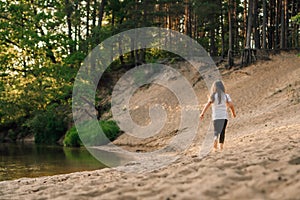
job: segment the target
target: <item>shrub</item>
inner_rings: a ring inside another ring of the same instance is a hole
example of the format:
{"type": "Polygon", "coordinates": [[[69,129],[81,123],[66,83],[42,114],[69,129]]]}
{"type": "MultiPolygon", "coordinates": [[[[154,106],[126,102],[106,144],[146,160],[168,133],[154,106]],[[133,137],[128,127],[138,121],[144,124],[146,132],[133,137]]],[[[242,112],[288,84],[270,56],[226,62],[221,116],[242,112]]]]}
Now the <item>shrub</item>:
{"type": "Polygon", "coordinates": [[[75,126],[72,127],[67,133],[63,142],[65,146],[68,146],[77,147],[82,145],[82,141],[87,145],[93,146],[106,144],[111,141],[115,140],[118,136],[120,132],[120,130],[115,121],[95,121],[89,121],[79,125],[80,131],[81,129],[81,134],[79,138],[78,132],[75,126]],[[97,125],[100,125],[106,137],[105,137],[97,131],[98,129],[97,125]]]}
{"type": "Polygon", "coordinates": [[[63,115],[59,115],[55,110],[47,110],[45,111],[40,113],[34,116],[27,124],[28,128],[33,132],[35,140],[35,143],[39,143],[52,144],[56,143],[64,134],[66,130],[66,124],[64,121],[64,117],[63,115]]]}
{"type": "Polygon", "coordinates": [[[102,128],[103,131],[109,140],[112,141],[116,139],[119,135],[120,129],[116,123],[117,122],[113,121],[109,120],[111,121],[100,121],[99,123],[102,128]]]}
{"type": "Polygon", "coordinates": [[[82,146],[82,143],[79,137],[77,130],[75,126],[74,126],[69,130],[68,130],[66,134],[63,142],[64,146],[73,147],[78,147],[82,146]]]}
{"type": "Polygon", "coordinates": [[[11,141],[16,141],[17,137],[17,134],[14,130],[10,129],[8,131],[8,135],[7,135],[9,139],[13,140],[11,141]]]}

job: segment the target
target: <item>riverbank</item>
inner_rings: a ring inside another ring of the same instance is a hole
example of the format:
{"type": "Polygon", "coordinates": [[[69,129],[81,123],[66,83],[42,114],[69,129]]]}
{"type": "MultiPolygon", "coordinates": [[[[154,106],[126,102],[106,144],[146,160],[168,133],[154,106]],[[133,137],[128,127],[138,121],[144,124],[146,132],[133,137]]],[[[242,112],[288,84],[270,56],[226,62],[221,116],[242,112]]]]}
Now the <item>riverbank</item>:
{"type": "Polygon", "coordinates": [[[53,175],[70,173],[85,170],[93,170],[98,169],[106,167],[97,160],[84,148],[74,148],[64,147],[57,145],[39,145],[32,143],[13,144],[9,143],[2,143],[0,146],[0,181],[12,180],[21,178],[25,176],[33,178],[44,176],[48,176],[53,175]]]}
{"type": "MultiPolygon", "coordinates": [[[[299,66],[300,58],[293,54],[283,54],[271,57],[271,61],[261,63],[242,69],[223,73],[223,79],[230,94],[236,106],[238,118],[230,119],[226,137],[225,149],[221,152],[213,152],[200,160],[198,155],[203,137],[197,137],[189,149],[181,154],[180,159],[166,167],[146,173],[129,173],[110,168],[100,170],[36,178],[24,178],[16,180],[0,182],[0,199],[209,199],[299,199],[300,192],[300,117],[299,113],[300,109],[300,70],[299,66]]],[[[115,142],[122,146],[130,143],[132,149],[139,145],[127,140],[124,136],[115,142]]],[[[148,149],[154,148],[150,145],[163,144],[165,136],[163,135],[155,141],[150,141],[148,149]]],[[[210,120],[208,116],[202,123],[199,132],[203,133],[207,129],[210,120]]],[[[207,95],[199,92],[199,97],[204,103],[207,95]]],[[[200,83],[195,86],[196,91],[204,87],[204,83],[200,83]]]]}
{"type": "Polygon", "coordinates": [[[254,133],[246,136],[231,139],[226,148],[223,152],[213,153],[201,160],[190,155],[185,156],[179,161],[164,169],[145,174],[131,174],[111,169],[106,169],[87,172],[83,172],[32,179],[25,178],[17,180],[0,182],[0,188],[1,199],[121,199],[223,199],[296,199],[299,197],[300,185],[300,151],[299,147],[300,135],[298,132],[300,129],[300,125],[295,125],[283,126],[254,133]]]}

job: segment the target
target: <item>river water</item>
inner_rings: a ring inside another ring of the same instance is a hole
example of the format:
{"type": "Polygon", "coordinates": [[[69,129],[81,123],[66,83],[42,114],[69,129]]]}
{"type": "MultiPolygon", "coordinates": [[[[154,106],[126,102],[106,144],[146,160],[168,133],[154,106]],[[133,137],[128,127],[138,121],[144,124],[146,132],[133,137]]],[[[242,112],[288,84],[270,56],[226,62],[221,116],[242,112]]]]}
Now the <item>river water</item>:
{"type": "Polygon", "coordinates": [[[24,177],[36,177],[53,175],[69,173],[73,172],[94,170],[104,168],[105,166],[97,160],[84,148],[71,148],[59,146],[50,146],[30,144],[12,144],[0,143],[0,181],[17,179],[24,177]]]}

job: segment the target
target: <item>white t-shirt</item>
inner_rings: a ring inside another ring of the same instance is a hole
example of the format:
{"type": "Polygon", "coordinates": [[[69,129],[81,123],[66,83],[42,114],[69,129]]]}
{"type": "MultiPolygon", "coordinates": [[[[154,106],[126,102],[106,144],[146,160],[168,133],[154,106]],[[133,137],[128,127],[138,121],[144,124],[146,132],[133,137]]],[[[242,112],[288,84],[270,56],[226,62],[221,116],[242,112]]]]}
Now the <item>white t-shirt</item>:
{"type": "Polygon", "coordinates": [[[214,101],[212,104],[212,118],[213,120],[220,119],[228,119],[228,115],[227,111],[226,102],[231,102],[231,98],[230,98],[229,94],[224,94],[222,95],[220,105],[219,102],[218,95],[216,92],[215,96],[214,101]]]}

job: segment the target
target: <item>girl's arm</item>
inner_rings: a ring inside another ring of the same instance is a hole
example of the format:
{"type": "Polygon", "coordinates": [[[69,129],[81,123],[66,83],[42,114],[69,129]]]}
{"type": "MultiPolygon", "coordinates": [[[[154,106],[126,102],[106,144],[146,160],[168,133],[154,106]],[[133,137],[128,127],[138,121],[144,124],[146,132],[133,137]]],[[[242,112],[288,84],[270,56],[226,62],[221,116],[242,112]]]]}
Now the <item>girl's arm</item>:
{"type": "Polygon", "coordinates": [[[233,103],[230,101],[228,102],[227,103],[227,104],[231,111],[233,118],[237,117],[236,116],[236,115],[233,103]]]}
{"type": "Polygon", "coordinates": [[[204,116],[205,113],[212,103],[210,102],[212,101],[208,101],[204,107],[204,108],[201,113],[200,115],[200,119],[203,120],[204,116]]]}

